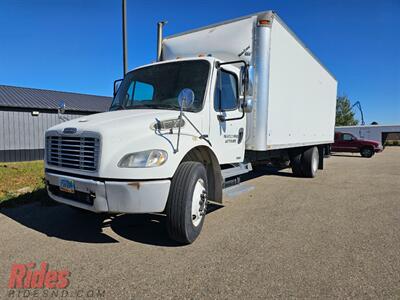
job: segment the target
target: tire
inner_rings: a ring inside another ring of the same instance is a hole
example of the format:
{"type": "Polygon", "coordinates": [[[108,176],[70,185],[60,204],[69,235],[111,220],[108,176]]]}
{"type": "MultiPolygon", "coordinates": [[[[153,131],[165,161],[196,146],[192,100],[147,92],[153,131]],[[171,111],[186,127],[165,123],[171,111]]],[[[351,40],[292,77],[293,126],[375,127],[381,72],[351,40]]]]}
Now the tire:
{"type": "Polygon", "coordinates": [[[314,146],[304,151],[301,159],[301,163],[303,175],[304,177],[313,178],[315,177],[318,169],[319,163],[319,153],[318,148],[314,146]]]}
{"type": "Polygon", "coordinates": [[[302,164],[301,165],[302,156],[302,152],[298,151],[290,154],[290,163],[292,170],[293,174],[297,177],[303,177],[302,164]]]}
{"type": "Polygon", "coordinates": [[[368,147],[365,147],[361,149],[360,153],[362,157],[369,158],[373,156],[374,154],[374,152],[372,148],[368,147]]]}
{"type": "Polygon", "coordinates": [[[167,219],[167,230],[171,239],[184,244],[190,244],[198,237],[202,229],[205,217],[207,205],[207,200],[208,184],[205,166],[198,162],[182,162],[179,166],[172,180],[166,209],[167,219]]]}
{"type": "Polygon", "coordinates": [[[323,152],[323,157],[325,158],[329,158],[331,155],[331,145],[326,145],[322,148],[324,149],[323,152]]]}

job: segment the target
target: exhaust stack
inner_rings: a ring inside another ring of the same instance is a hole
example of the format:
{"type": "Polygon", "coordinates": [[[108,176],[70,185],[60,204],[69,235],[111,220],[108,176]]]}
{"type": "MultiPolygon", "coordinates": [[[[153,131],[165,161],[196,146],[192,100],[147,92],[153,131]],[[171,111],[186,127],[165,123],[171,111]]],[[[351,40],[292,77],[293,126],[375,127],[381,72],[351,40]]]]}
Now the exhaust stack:
{"type": "Polygon", "coordinates": [[[127,20],[126,13],[126,0],[122,0],[122,21],[123,41],[123,76],[124,78],[128,71],[127,69],[128,67],[128,61],[127,57],[128,53],[127,39],[127,35],[126,20],[127,20]]]}
{"type": "Polygon", "coordinates": [[[157,61],[161,61],[162,51],[163,33],[163,28],[166,23],[167,25],[167,21],[161,21],[157,23],[157,61]]]}

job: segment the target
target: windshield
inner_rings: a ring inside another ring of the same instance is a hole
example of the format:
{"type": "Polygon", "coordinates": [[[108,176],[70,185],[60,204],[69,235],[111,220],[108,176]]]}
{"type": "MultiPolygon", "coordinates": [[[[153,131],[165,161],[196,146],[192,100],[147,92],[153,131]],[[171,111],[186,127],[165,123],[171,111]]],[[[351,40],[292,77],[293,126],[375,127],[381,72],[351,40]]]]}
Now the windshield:
{"type": "Polygon", "coordinates": [[[120,87],[111,105],[110,110],[125,109],[137,109],[146,108],[179,110],[178,95],[182,89],[187,88],[193,90],[195,96],[193,105],[184,110],[196,112],[201,111],[203,104],[203,100],[210,66],[208,62],[203,60],[194,60],[192,61],[185,61],[161,64],[138,69],[127,74],[120,87]]]}

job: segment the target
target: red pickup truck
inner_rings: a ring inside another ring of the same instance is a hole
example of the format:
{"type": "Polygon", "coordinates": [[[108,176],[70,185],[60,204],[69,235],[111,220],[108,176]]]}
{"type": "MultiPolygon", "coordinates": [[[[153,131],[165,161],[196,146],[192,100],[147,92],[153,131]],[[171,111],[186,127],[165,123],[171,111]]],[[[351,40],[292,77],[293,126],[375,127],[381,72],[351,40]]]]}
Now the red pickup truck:
{"type": "Polygon", "coordinates": [[[350,152],[355,153],[359,152],[363,157],[372,157],[375,153],[380,152],[384,149],[379,142],[370,140],[365,140],[356,138],[355,136],[349,133],[335,132],[335,140],[331,147],[331,152],[350,152]]]}

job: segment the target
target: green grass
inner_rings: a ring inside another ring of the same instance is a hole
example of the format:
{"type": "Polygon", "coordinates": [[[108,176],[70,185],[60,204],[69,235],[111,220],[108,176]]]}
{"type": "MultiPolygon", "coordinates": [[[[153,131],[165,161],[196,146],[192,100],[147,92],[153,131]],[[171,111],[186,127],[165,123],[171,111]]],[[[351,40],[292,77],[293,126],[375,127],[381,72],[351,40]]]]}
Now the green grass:
{"type": "Polygon", "coordinates": [[[12,206],[28,202],[46,200],[47,198],[44,181],[44,166],[43,161],[34,161],[30,162],[0,163],[0,206],[12,206]]]}
{"type": "Polygon", "coordinates": [[[400,142],[396,140],[392,141],[387,141],[385,142],[385,146],[400,146],[400,142]]]}

